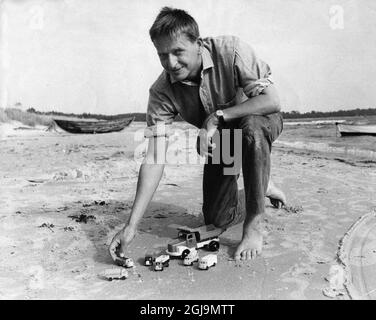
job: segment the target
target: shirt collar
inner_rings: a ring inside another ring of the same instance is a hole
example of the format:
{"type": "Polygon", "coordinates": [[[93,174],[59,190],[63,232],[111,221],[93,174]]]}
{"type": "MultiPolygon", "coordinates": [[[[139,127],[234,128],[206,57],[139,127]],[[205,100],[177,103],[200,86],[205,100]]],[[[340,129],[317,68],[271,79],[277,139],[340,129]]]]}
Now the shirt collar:
{"type": "MultiPolygon", "coordinates": [[[[213,61],[211,57],[210,53],[206,47],[203,47],[202,56],[202,61],[203,67],[201,73],[201,77],[202,79],[203,75],[204,70],[211,68],[214,66],[213,61]]],[[[177,82],[181,82],[181,83],[193,86],[197,86],[197,84],[189,80],[185,80],[181,81],[174,79],[172,75],[169,75],[170,77],[171,84],[173,84],[177,82]]]]}

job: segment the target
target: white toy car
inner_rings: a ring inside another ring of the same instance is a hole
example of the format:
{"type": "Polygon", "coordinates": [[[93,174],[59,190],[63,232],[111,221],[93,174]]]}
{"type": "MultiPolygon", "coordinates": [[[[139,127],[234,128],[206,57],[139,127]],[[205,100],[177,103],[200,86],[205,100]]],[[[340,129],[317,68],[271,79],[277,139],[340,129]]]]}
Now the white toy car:
{"type": "Polygon", "coordinates": [[[157,271],[163,271],[164,267],[168,267],[169,266],[170,256],[168,255],[160,255],[155,259],[155,263],[154,270],[157,271]]]}
{"type": "Polygon", "coordinates": [[[192,266],[194,262],[199,260],[199,256],[197,250],[195,249],[191,249],[190,253],[185,257],[183,261],[183,265],[188,266],[192,266]]]}
{"type": "Polygon", "coordinates": [[[216,265],[217,263],[217,255],[215,254],[209,254],[199,259],[199,261],[198,268],[202,270],[207,270],[211,267],[216,265]]]}
{"type": "Polygon", "coordinates": [[[112,269],[107,269],[103,271],[100,275],[110,281],[112,281],[113,279],[126,280],[124,279],[128,278],[128,271],[123,268],[110,268],[112,269]]]}
{"type": "Polygon", "coordinates": [[[219,240],[218,236],[223,232],[223,229],[217,228],[213,225],[206,225],[196,228],[190,228],[186,226],[182,226],[174,224],[170,225],[170,227],[178,228],[178,238],[172,242],[168,244],[167,251],[166,251],[170,256],[184,259],[188,255],[192,249],[196,249],[205,248],[211,251],[217,251],[219,248],[219,240]]]}

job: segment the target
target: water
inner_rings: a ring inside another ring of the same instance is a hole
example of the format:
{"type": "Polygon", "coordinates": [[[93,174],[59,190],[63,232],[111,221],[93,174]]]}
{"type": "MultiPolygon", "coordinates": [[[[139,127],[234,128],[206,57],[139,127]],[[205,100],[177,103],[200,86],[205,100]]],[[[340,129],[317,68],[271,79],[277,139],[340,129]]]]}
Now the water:
{"type": "MultiPolygon", "coordinates": [[[[337,131],[334,119],[330,124],[329,119],[294,119],[294,120],[284,120],[284,128],[282,133],[275,143],[276,146],[281,146],[333,154],[337,156],[342,156],[376,162],[376,136],[355,136],[341,137],[337,131]]],[[[198,133],[198,129],[184,122],[174,122],[173,129],[177,129],[181,131],[190,130],[197,130],[196,134],[192,134],[192,138],[196,141],[196,136],[198,133]]],[[[143,122],[134,122],[129,130],[142,130],[147,124],[143,122]]],[[[349,117],[335,120],[343,121],[359,120],[359,117],[349,117]]],[[[373,121],[372,116],[370,121],[373,121]]],[[[376,122],[376,117],[373,118],[376,122]]]]}
{"type": "Polygon", "coordinates": [[[337,131],[335,123],[316,124],[318,123],[307,124],[305,120],[303,125],[299,125],[297,121],[294,121],[294,124],[285,123],[284,130],[276,143],[283,146],[322,152],[344,155],[350,157],[363,158],[376,161],[376,136],[353,136],[341,137],[337,131]]]}

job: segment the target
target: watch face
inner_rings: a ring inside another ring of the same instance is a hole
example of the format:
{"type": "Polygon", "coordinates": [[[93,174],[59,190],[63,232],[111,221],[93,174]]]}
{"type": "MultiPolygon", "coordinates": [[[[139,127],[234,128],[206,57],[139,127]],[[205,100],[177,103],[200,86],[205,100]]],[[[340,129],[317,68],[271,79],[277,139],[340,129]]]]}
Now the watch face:
{"type": "Polygon", "coordinates": [[[216,114],[218,117],[223,117],[224,114],[222,110],[218,110],[217,109],[216,114]]]}

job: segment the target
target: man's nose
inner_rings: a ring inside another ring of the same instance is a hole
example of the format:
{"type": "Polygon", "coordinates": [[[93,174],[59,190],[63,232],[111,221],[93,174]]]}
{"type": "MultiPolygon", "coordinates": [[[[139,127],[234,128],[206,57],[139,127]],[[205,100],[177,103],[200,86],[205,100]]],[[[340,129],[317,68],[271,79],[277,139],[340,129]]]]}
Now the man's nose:
{"type": "Polygon", "coordinates": [[[167,60],[168,66],[169,69],[174,69],[176,67],[177,63],[177,57],[174,55],[170,54],[168,57],[168,62],[167,60]]]}

